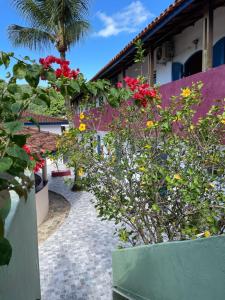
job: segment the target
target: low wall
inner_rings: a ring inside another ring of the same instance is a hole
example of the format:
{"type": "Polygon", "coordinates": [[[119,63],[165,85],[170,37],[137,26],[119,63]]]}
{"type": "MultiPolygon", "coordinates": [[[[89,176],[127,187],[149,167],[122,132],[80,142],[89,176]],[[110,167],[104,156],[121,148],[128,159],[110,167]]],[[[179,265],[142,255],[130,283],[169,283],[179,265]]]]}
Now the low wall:
{"type": "Polygon", "coordinates": [[[113,276],[114,300],[124,299],[175,300],[225,300],[225,235],[222,236],[202,239],[191,241],[175,242],[118,250],[113,253],[113,276]],[[124,298],[119,295],[127,296],[124,298]]]}
{"type": "Polygon", "coordinates": [[[48,184],[46,184],[42,189],[35,194],[36,202],[37,220],[37,226],[39,226],[46,218],[48,214],[49,208],[49,203],[48,188],[48,184]]]}
{"type": "Polygon", "coordinates": [[[41,299],[40,290],[39,268],[37,234],[36,216],[35,195],[34,190],[32,190],[29,195],[27,201],[18,197],[16,193],[12,193],[12,204],[10,212],[6,220],[6,235],[12,246],[12,257],[8,266],[0,267],[0,300],[34,300],[41,299]]]}
{"type": "MultiPolygon", "coordinates": [[[[162,95],[162,102],[163,106],[167,106],[172,96],[180,95],[182,88],[189,87],[194,83],[201,81],[204,83],[203,92],[203,98],[202,103],[198,109],[195,118],[197,119],[207,113],[214,102],[214,100],[223,99],[225,98],[225,65],[221,65],[221,66],[211,69],[205,72],[198,73],[188,77],[160,86],[160,92],[162,95]]],[[[94,128],[98,131],[106,131],[110,130],[109,125],[112,121],[118,114],[117,110],[112,108],[107,103],[103,109],[96,108],[91,110],[91,115],[95,116],[97,120],[85,121],[89,126],[92,129],[94,123],[94,128]]],[[[79,127],[80,122],[79,115],[74,115],[74,123],[75,127],[79,127]]]]}

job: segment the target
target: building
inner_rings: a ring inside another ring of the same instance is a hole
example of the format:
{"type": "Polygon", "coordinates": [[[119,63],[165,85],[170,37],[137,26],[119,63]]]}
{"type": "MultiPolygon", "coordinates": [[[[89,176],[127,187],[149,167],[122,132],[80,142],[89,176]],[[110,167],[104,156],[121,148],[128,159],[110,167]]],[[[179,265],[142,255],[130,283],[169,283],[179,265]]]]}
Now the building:
{"type": "MultiPolygon", "coordinates": [[[[177,0],[171,5],[154,20],[143,30],[105,66],[92,78],[92,80],[103,79],[109,79],[113,85],[121,80],[126,76],[137,77],[142,69],[142,75],[148,78],[150,85],[159,84],[162,97],[163,104],[166,105],[172,96],[179,95],[182,88],[191,86],[193,82],[201,81],[204,83],[203,92],[203,101],[197,112],[196,117],[203,115],[207,112],[215,99],[223,99],[225,96],[225,1],[219,0],[177,0]],[[142,40],[145,51],[145,58],[143,64],[135,64],[134,59],[136,49],[134,44],[138,39],[142,40]]],[[[112,120],[116,113],[110,106],[106,104],[101,119],[97,125],[99,144],[102,137],[108,129],[108,125],[112,120]]],[[[78,101],[75,106],[75,127],[79,124],[79,114],[82,106],[80,106],[78,101]]],[[[102,99],[96,99],[96,108],[93,113],[97,113],[97,107],[103,102],[102,99]]]]}
{"type": "Polygon", "coordinates": [[[149,78],[150,83],[165,84],[209,69],[220,65],[225,64],[225,5],[224,1],[218,0],[176,0],[173,4],[168,7],[163,13],[152,22],[132,41],[104,67],[96,74],[92,80],[103,78],[109,79],[112,83],[120,81],[125,76],[135,77],[140,74],[140,66],[134,63],[135,48],[134,43],[137,39],[141,39],[144,44],[146,52],[145,60],[142,66],[143,75],[149,78]]]}
{"type": "Polygon", "coordinates": [[[36,114],[29,111],[27,111],[23,113],[23,117],[24,125],[27,127],[36,127],[36,125],[29,119],[33,119],[40,127],[40,130],[46,132],[54,133],[57,134],[61,134],[64,129],[68,126],[68,122],[67,120],[62,118],[49,116],[45,115],[36,114]]]}

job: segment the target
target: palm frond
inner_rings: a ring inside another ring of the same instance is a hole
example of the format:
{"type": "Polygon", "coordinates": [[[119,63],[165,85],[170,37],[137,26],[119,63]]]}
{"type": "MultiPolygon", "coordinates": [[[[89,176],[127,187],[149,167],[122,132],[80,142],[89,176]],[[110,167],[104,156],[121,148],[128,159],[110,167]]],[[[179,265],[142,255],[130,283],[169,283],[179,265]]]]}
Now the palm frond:
{"type": "Polygon", "coordinates": [[[23,46],[27,47],[32,50],[38,50],[36,49],[42,50],[47,48],[54,44],[55,40],[54,36],[47,32],[34,28],[23,27],[18,25],[12,25],[8,27],[8,34],[9,38],[15,47],[16,46],[23,46]]]}
{"type": "Polygon", "coordinates": [[[45,0],[12,0],[13,5],[15,6],[25,20],[33,27],[37,27],[45,29],[49,29],[50,27],[50,22],[49,22],[52,15],[50,10],[45,8],[46,7],[42,4],[47,1],[45,0]]]}
{"type": "Polygon", "coordinates": [[[80,41],[80,39],[87,35],[87,34],[89,31],[90,26],[88,22],[86,21],[77,21],[73,23],[66,27],[65,38],[68,46],[70,49],[70,46],[80,41]]]}

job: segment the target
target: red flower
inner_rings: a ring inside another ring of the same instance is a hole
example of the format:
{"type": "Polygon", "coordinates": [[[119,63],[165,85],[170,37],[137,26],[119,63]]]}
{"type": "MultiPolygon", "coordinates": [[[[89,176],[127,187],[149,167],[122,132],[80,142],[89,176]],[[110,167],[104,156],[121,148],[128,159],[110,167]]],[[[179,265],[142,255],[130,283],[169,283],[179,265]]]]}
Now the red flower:
{"type": "Polygon", "coordinates": [[[80,72],[80,70],[79,69],[75,70],[71,70],[69,67],[70,62],[69,61],[60,59],[53,56],[48,56],[45,58],[40,58],[39,62],[42,64],[45,69],[49,69],[54,62],[60,66],[57,70],[56,68],[55,74],[57,78],[64,76],[64,77],[73,79],[77,79],[77,77],[80,72]]]}
{"type": "Polygon", "coordinates": [[[26,151],[27,154],[31,154],[31,151],[28,145],[24,145],[22,148],[26,151]]]}

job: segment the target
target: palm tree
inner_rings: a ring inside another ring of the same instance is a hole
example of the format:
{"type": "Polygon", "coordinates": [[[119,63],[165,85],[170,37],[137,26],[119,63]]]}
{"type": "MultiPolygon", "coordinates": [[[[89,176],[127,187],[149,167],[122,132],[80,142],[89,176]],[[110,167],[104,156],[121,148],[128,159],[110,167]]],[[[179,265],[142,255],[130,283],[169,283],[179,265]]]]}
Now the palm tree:
{"type": "Polygon", "coordinates": [[[24,46],[35,50],[37,49],[42,50],[52,45],[58,50],[62,59],[66,59],[66,53],[74,43],[78,42],[87,32],[89,28],[89,24],[86,18],[88,11],[88,0],[12,0],[13,3],[28,23],[30,27],[25,27],[13,24],[8,27],[8,34],[10,39],[14,46],[24,46]]]}

